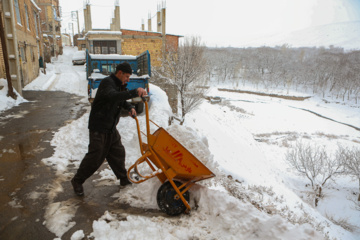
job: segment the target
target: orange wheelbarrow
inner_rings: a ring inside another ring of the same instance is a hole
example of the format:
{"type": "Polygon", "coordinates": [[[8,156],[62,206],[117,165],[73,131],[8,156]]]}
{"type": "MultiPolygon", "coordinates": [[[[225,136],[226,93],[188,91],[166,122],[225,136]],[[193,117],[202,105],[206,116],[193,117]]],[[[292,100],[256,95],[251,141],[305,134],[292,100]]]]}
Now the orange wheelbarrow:
{"type": "Polygon", "coordinates": [[[146,117],[147,143],[142,142],[141,133],[138,119],[135,116],[139,140],[140,149],[142,156],[129,168],[127,173],[130,181],[134,183],[140,183],[150,179],[156,176],[160,180],[162,184],[158,190],[157,195],[157,202],[160,209],[168,215],[175,216],[184,212],[188,212],[192,209],[189,204],[190,195],[188,190],[198,181],[210,178],[216,176],[211,171],[174,138],[165,130],[149,119],[149,112],[147,99],[143,99],[145,105],[146,117]],[[138,169],[138,165],[146,162],[153,172],[149,174],[141,174],[138,169]],[[159,128],[152,134],[150,134],[150,121],[159,128]]]}

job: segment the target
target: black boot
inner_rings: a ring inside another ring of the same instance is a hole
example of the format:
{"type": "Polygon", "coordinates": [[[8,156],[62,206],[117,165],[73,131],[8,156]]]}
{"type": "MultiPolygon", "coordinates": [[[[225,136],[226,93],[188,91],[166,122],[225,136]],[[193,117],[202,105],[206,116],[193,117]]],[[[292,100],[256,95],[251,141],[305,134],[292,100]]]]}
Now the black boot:
{"type": "Polygon", "coordinates": [[[84,194],[84,192],[82,184],[78,183],[73,179],[72,178],[71,183],[72,184],[75,194],[79,196],[83,196],[84,194]]]}
{"type": "Polygon", "coordinates": [[[133,183],[129,181],[127,177],[125,178],[121,178],[120,181],[120,186],[123,187],[127,186],[128,185],[132,184],[133,183]]]}

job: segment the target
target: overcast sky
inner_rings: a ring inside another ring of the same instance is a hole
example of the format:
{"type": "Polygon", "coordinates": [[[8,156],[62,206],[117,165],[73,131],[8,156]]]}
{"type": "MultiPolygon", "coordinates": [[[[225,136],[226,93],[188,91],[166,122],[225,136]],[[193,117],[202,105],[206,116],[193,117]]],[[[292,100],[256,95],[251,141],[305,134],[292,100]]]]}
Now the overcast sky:
{"type": "MultiPolygon", "coordinates": [[[[121,28],[127,29],[140,30],[143,20],[147,31],[147,20],[150,12],[152,19],[152,29],[156,31],[156,14],[158,5],[166,4],[166,31],[170,34],[186,36],[200,36],[203,42],[208,46],[228,46],[239,47],[244,43],[256,38],[303,29],[308,27],[347,21],[360,21],[360,0],[223,0],[219,1],[211,0],[167,0],[166,2],[157,0],[120,0],[120,10],[121,28]]],[[[109,29],[114,7],[115,0],[90,0],[91,6],[93,28],[109,29]]],[[[83,0],[59,0],[63,15],[63,32],[71,32],[68,25],[71,21],[71,11],[79,10],[80,24],[80,29],[84,28],[83,11],[83,0]]],[[[77,33],[77,25],[74,21],[75,33],[77,33]]]]}

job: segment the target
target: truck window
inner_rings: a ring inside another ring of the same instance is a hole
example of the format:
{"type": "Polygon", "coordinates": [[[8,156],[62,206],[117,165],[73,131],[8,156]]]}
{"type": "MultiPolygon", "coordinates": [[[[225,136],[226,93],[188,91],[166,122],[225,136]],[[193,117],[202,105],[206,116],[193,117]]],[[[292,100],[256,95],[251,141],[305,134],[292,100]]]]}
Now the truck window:
{"type": "Polygon", "coordinates": [[[111,65],[105,64],[103,64],[102,67],[102,73],[105,74],[110,74],[112,72],[111,69],[111,65]]]}
{"type": "Polygon", "coordinates": [[[116,68],[117,64],[115,63],[114,63],[111,65],[112,69],[112,73],[115,73],[116,68]]]}

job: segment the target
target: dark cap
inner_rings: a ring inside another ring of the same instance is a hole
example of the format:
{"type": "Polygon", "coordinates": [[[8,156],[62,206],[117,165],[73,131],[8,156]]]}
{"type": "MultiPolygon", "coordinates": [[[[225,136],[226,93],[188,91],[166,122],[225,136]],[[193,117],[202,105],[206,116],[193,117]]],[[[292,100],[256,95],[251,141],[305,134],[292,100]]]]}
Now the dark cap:
{"type": "Polygon", "coordinates": [[[117,65],[116,70],[116,72],[120,70],[125,73],[133,74],[132,73],[132,69],[129,63],[128,62],[124,62],[122,63],[117,65]]]}

